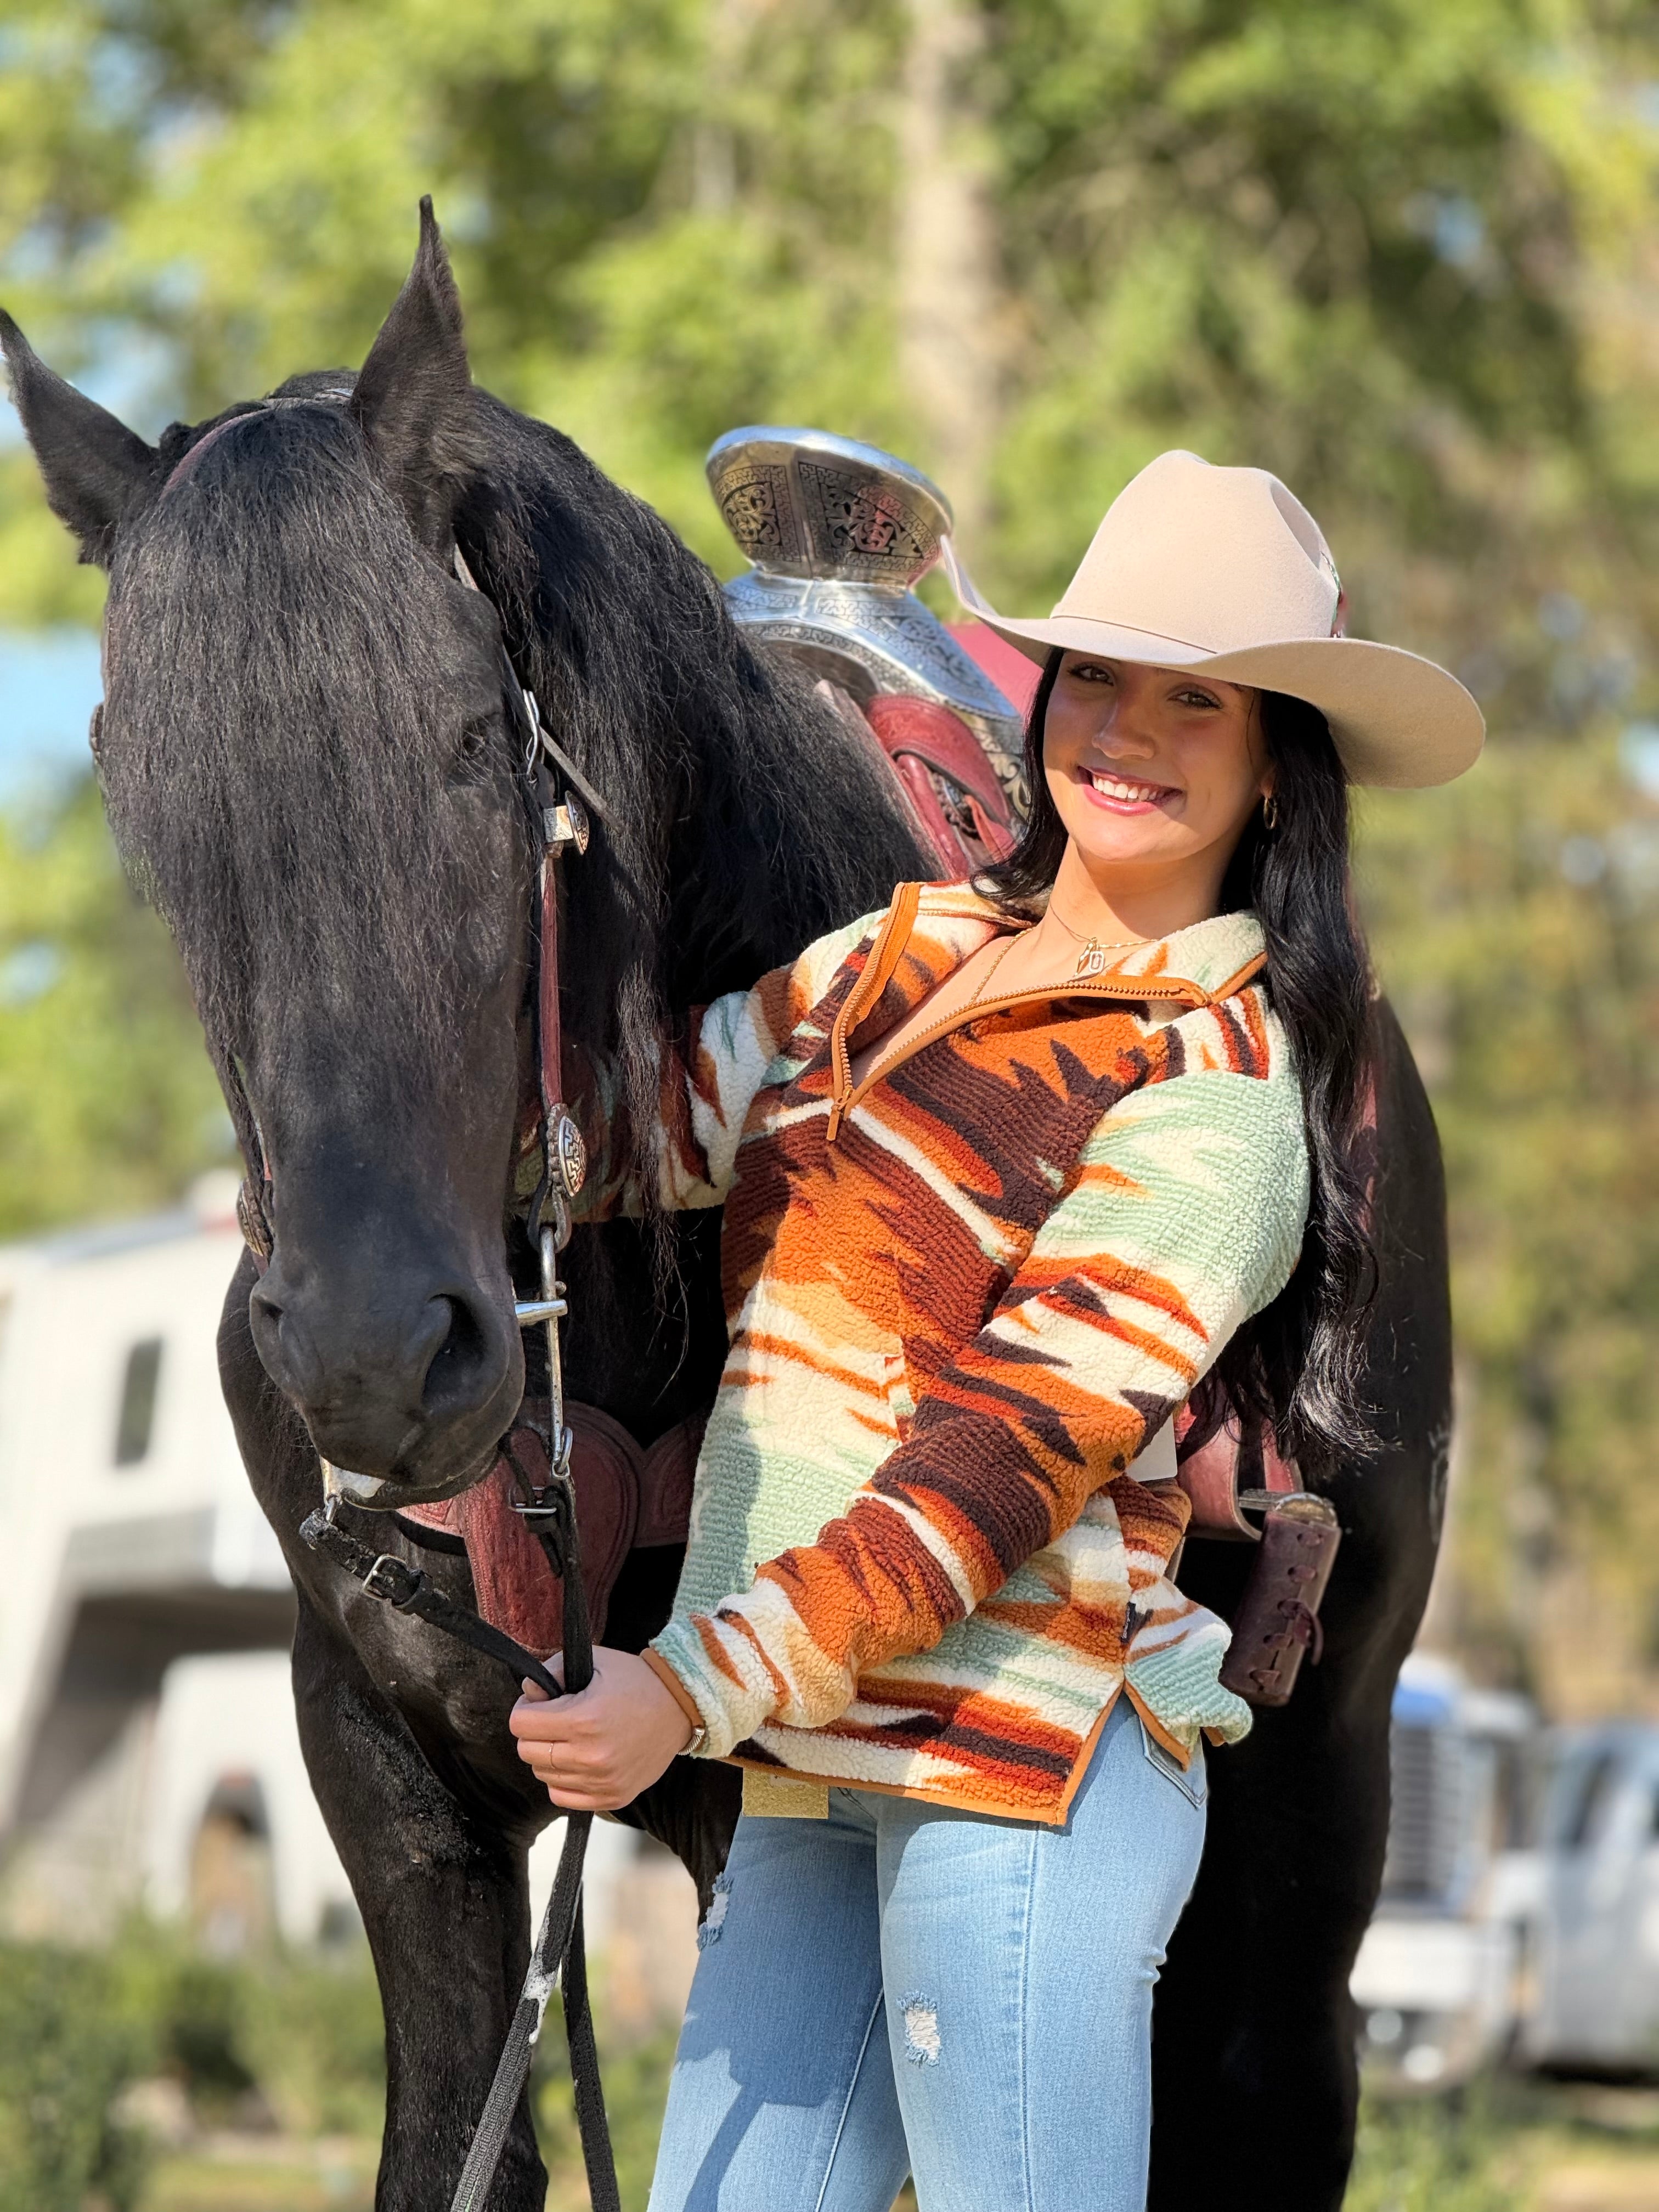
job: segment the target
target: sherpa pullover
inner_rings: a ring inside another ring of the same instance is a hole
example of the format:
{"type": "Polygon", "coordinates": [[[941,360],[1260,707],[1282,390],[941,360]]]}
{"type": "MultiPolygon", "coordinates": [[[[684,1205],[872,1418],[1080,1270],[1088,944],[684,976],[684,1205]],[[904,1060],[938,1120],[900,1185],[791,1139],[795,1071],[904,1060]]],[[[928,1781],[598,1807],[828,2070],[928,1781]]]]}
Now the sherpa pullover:
{"type": "Polygon", "coordinates": [[[1184,1764],[1200,1735],[1241,1737],[1250,1714],[1217,1680],[1229,1632],[1168,1578],[1189,1509],[1176,1486],[1172,1418],[1237,1328],[1285,1285],[1299,1250],[1309,1194],[1301,1095],[1260,976],[1266,954],[1255,917],[1232,913],[1128,951],[1091,982],[992,997],[937,1024],[854,1087],[849,1064],[992,936],[1021,927],[964,886],[902,886],[890,908],[812,945],[792,965],[702,1010],[665,1084],[660,1194],[672,1208],[725,1204],[721,1258],[730,1349],[697,1467],[689,1547],[672,1617],[647,1656],[707,1729],[706,1754],[844,1786],[884,1789],[981,1812],[1061,1823],[1104,1719],[1124,1689],[1153,1735],[1184,1764]]]}

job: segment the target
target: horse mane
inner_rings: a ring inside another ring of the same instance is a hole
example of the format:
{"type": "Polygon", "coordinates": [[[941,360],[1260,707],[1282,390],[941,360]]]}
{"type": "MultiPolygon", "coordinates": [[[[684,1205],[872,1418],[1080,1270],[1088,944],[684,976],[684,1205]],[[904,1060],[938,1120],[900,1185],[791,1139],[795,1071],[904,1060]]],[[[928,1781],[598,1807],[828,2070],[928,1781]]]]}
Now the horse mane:
{"type": "Polygon", "coordinates": [[[896,880],[930,872],[876,751],[852,744],[838,717],[783,659],[758,653],[732,621],[714,576],[651,508],[607,478],[568,436],[477,392],[475,427],[484,458],[457,516],[457,539],[476,577],[501,612],[509,652],[537,694],[550,729],[605,799],[606,817],[588,854],[568,872],[570,956],[564,969],[568,1023],[575,1036],[620,1060],[631,1139],[647,1148],[659,1110],[660,1048],[684,1009],[752,981],[826,931],[886,903],[896,880]]]}
{"type": "MultiPolygon", "coordinates": [[[[461,726],[479,702],[455,696],[453,589],[375,471],[349,408],[349,371],[291,379],[272,398],[165,434],[157,466],[164,488],[124,535],[112,568],[109,667],[121,738],[100,761],[110,814],[129,864],[174,928],[227,1094],[256,1023],[286,1022],[297,1050],[326,1052],[330,1084],[356,1082],[387,1102],[423,1091],[455,1052],[458,960],[464,990],[469,915],[490,888],[466,879],[435,805],[434,723],[461,726]]],[[[590,853],[567,871],[566,1030],[619,1067],[624,1129],[612,1131],[637,1156],[654,1141],[662,1048],[684,1010],[785,962],[816,935],[885,902],[896,879],[927,870],[874,747],[865,753],[787,662],[758,653],[732,623],[714,577],[651,509],[608,479],[568,438],[474,388],[465,427],[456,538],[551,730],[606,801],[590,853]]]]}
{"type": "Polygon", "coordinates": [[[212,1054],[234,1099],[231,1060],[279,1024],[288,1048],[326,1054],[330,1084],[369,1089],[391,1110],[415,1077],[453,1059],[458,946],[465,988],[465,916],[476,897],[433,800],[434,705],[455,691],[446,580],[416,544],[399,505],[370,471],[361,433],[343,408],[323,400],[270,411],[237,408],[201,427],[174,426],[161,441],[159,493],[118,541],[112,564],[103,718],[119,742],[94,746],[111,821],[130,872],[174,931],[212,1054]]]}

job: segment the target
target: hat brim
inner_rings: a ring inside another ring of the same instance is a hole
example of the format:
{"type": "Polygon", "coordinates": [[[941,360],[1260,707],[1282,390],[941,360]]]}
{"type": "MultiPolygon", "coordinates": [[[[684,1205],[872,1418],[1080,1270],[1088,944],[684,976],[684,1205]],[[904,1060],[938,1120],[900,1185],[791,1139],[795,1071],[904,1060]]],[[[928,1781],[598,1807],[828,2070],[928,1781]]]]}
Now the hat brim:
{"type": "Polygon", "coordinates": [[[1405,649],[1350,637],[1300,638],[1215,653],[1186,641],[1088,618],[1060,617],[1040,623],[1011,623],[976,607],[979,619],[1030,659],[1042,662],[1054,647],[1150,665],[1202,671],[1220,679],[1289,694],[1317,708],[1327,718],[1334,744],[1352,782],[1375,787],[1422,788],[1449,781],[1473,766],[1485,743],[1485,720],[1475,698],[1449,672],[1405,649]]]}

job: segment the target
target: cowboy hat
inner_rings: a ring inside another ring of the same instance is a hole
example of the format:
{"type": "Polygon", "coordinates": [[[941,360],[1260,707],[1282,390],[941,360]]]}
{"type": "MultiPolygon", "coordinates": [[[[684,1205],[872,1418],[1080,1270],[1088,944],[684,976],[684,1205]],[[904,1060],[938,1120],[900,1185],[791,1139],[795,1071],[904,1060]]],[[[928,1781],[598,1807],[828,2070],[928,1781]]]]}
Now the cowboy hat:
{"type": "Polygon", "coordinates": [[[1073,578],[1048,621],[1011,622],[988,606],[946,549],[951,580],[965,605],[1018,649],[1040,662],[1055,647],[1158,666],[1200,669],[1216,678],[1289,694],[1322,710],[1350,777],[1358,784],[1412,788],[1447,782],[1471,766],[1484,744],[1484,720],[1474,696],[1447,671],[1406,650],[1342,635],[1346,602],[1328,544],[1312,517],[1280,481],[1259,468],[1216,466],[1179,449],[1157,458],[1128,483],[1109,507],[1073,578]]]}

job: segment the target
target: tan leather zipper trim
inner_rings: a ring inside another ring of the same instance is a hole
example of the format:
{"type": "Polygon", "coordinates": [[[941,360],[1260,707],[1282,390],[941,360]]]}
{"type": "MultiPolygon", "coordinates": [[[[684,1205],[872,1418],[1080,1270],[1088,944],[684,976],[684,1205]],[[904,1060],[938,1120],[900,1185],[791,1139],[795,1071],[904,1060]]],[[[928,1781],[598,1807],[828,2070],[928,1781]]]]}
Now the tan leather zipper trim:
{"type": "Polygon", "coordinates": [[[850,1057],[848,1041],[854,1026],[890,981],[912,934],[920,903],[921,885],[916,881],[897,886],[893,902],[860,976],[836,1018],[831,1033],[832,1094],[829,1139],[832,1142],[837,1133],[845,1102],[851,1088],[850,1057]]]}
{"type": "Polygon", "coordinates": [[[1230,978],[1210,996],[1209,1004],[1218,1004],[1236,994],[1265,969],[1268,963],[1268,956],[1265,949],[1230,978]]]}
{"type": "MultiPolygon", "coordinates": [[[[1143,979],[1115,975],[1065,986],[1036,987],[968,1004],[917,1034],[901,1051],[874,1066],[860,1084],[833,1101],[826,1141],[834,1142],[843,1118],[881,1081],[937,1037],[981,1016],[1031,1000],[1095,997],[1131,1003],[1170,1000],[1182,1002],[1188,1012],[1218,1004],[1242,986],[1237,979],[1231,979],[1226,990],[1212,994],[1194,983],[1181,978],[1143,979]]],[[[1264,953],[1239,974],[1245,981],[1267,963],[1264,953]]]]}

